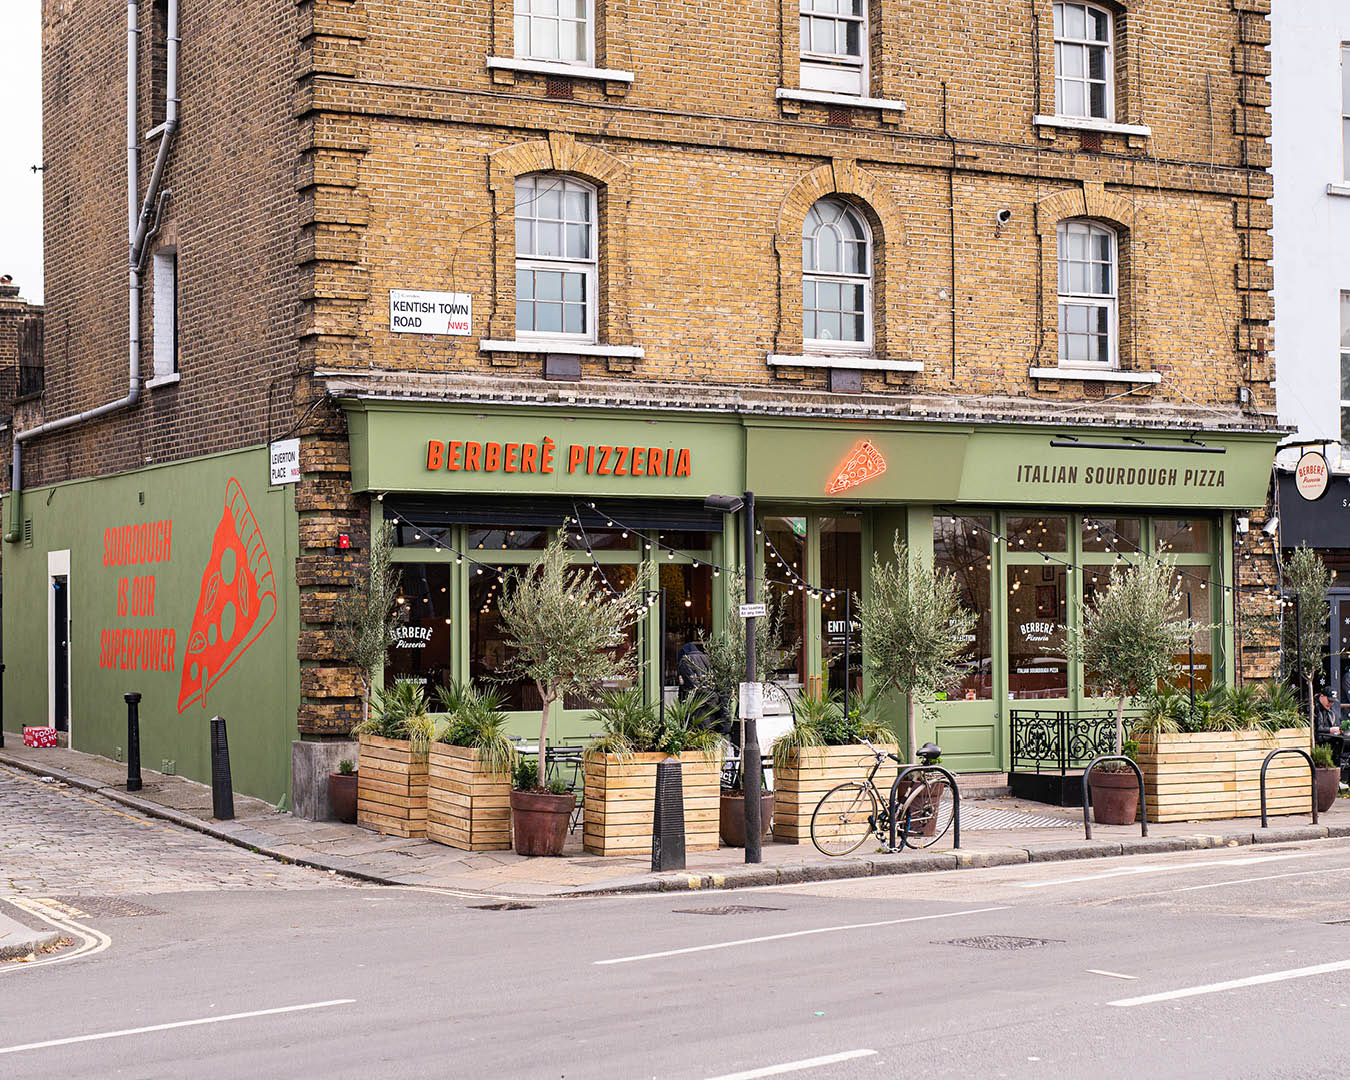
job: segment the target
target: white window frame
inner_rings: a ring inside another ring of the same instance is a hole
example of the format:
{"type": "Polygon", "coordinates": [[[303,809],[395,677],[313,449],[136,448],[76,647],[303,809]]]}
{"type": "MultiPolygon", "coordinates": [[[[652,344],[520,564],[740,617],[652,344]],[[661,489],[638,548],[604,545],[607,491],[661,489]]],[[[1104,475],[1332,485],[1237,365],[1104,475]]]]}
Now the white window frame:
{"type": "Polygon", "coordinates": [[[1343,157],[1343,181],[1350,185],[1350,42],[1343,42],[1341,46],[1341,82],[1342,86],[1341,117],[1343,157]]]}
{"type": "MultiPolygon", "coordinates": [[[[518,176],[516,183],[528,180],[538,181],[551,178],[587,192],[590,221],[590,257],[583,259],[515,254],[515,270],[552,271],[583,274],[587,327],[580,333],[521,331],[517,323],[516,340],[522,342],[556,345],[562,349],[583,344],[593,344],[597,341],[599,220],[597,189],[592,185],[571,175],[544,172],[518,176]]],[[[522,208],[522,200],[517,193],[513,234],[522,208]]]]}
{"type": "Polygon", "coordinates": [[[1061,220],[1057,228],[1057,255],[1056,260],[1058,303],[1057,355],[1060,369],[1116,370],[1119,366],[1119,303],[1120,281],[1119,258],[1119,236],[1115,229],[1099,221],[1083,218],[1061,220]],[[1106,294],[1064,292],[1062,267],[1066,264],[1066,238],[1070,230],[1075,228],[1087,229],[1090,238],[1094,232],[1110,236],[1111,293],[1106,294]],[[1064,308],[1066,304],[1108,310],[1108,360],[1068,360],[1063,354],[1065,327],[1064,308]]]}
{"type": "Polygon", "coordinates": [[[155,252],[152,261],[153,274],[152,295],[153,342],[152,349],[154,380],[167,379],[179,371],[179,320],[178,257],[176,248],[162,248],[155,252]]]}
{"type": "Polygon", "coordinates": [[[585,11],[585,54],[578,59],[567,59],[557,55],[545,55],[525,47],[519,31],[521,19],[553,19],[559,26],[563,22],[572,23],[577,21],[570,17],[559,16],[556,12],[558,0],[554,0],[555,11],[551,13],[533,13],[532,9],[540,4],[542,0],[513,0],[513,40],[514,58],[523,61],[536,61],[590,69],[594,63],[595,49],[595,17],[594,0],[586,0],[585,11]]]}
{"type": "Polygon", "coordinates": [[[861,0],[862,16],[845,15],[835,12],[817,12],[810,6],[815,0],[799,0],[799,47],[801,88],[808,91],[839,93],[849,97],[868,97],[870,87],[870,45],[868,12],[869,0],[861,0]],[[859,27],[860,54],[856,57],[848,54],[815,52],[807,48],[806,40],[800,35],[801,19],[813,17],[828,19],[837,22],[856,23],[859,27]]]}
{"type": "Polygon", "coordinates": [[[1345,439],[1344,434],[1346,426],[1345,416],[1350,407],[1350,399],[1346,392],[1347,374],[1350,374],[1350,290],[1344,290],[1339,293],[1340,311],[1340,340],[1338,382],[1339,413],[1338,418],[1342,435],[1341,442],[1343,446],[1350,446],[1350,442],[1345,439]]]}
{"type": "Polygon", "coordinates": [[[1087,17],[1094,12],[1106,17],[1107,37],[1105,44],[1096,39],[1069,37],[1062,31],[1054,32],[1055,116],[1079,119],[1115,121],[1115,16],[1110,10],[1095,4],[1060,0],[1052,5],[1052,13],[1060,15],[1060,26],[1064,25],[1063,9],[1070,7],[1083,8],[1087,17]],[[1100,117],[1092,113],[1090,88],[1094,81],[1087,73],[1090,67],[1085,63],[1083,76],[1067,76],[1063,73],[1062,46],[1078,48],[1105,48],[1105,74],[1104,113],[1100,117]],[[1066,112],[1060,85],[1067,81],[1081,82],[1084,88],[1084,113],[1066,112]]]}
{"type": "Polygon", "coordinates": [[[875,245],[871,227],[865,216],[845,200],[827,195],[812,206],[812,210],[821,203],[839,203],[859,222],[866,244],[866,274],[826,273],[807,269],[803,245],[802,278],[803,317],[805,313],[805,294],[807,282],[836,282],[845,285],[863,284],[864,339],[860,342],[806,337],[803,329],[803,354],[845,355],[871,355],[874,350],[873,290],[875,267],[875,245]]]}

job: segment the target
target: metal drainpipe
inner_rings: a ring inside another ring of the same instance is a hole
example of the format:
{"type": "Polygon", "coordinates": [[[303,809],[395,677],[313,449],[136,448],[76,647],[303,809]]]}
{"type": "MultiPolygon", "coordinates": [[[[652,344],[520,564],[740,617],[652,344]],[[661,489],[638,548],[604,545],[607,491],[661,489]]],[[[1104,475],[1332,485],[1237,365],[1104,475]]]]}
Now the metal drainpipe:
{"type": "Polygon", "coordinates": [[[117,400],[16,433],[13,440],[10,527],[3,538],[6,543],[17,543],[21,536],[22,474],[22,444],[42,435],[72,427],[135,404],[140,398],[140,312],[146,245],[166,162],[178,125],[179,0],[169,0],[167,16],[166,111],[158,154],[144,201],[138,206],[137,192],[140,157],[137,121],[138,40],[141,32],[138,23],[138,0],[127,0],[127,168],[129,280],[129,369],[127,394],[117,400]]]}

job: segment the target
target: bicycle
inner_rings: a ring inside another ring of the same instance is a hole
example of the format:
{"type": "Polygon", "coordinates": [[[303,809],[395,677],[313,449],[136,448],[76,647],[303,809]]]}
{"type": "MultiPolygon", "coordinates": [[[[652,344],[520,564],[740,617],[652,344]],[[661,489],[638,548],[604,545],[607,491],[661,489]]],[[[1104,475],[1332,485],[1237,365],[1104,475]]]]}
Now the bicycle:
{"type": "MultiPolygon", "coordinates": [[[[813,845],[826,856],[842,856],[857,850],[869,836],[876,836],[887,853],[903,850],[906,846],[917,849],[930,847],[945,835],[953,819],[954,795],[951,782],[943,772],[935,769],[912,772],[903,781],[898,777],[892,786],[890,798],[883,801],[874,779],[888,757],[904,767],[910,764],[862,740],[876,759],[865,781],[851,781],[838,785],[825,794],[812,815],[810,828],[813,845]],[[891,806],[895,806],[896,846],[890,847],[891,806]]],[[[918,753],[922,766],[933,766],[942,753],[940,747],[930,742],[921,747],[918,753]]]]}

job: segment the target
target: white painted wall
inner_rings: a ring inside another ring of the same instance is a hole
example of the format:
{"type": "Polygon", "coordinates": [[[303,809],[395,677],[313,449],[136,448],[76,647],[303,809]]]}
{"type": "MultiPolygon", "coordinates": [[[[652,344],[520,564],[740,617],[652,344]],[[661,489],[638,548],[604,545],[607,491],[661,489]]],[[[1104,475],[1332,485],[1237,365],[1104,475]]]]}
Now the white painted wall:
{"type": "MultiPolygon", "coordinates": [[[[1275,341],[1279,421],[1298,428],[1300,438],[1340,441],[1339,293],[1350,288],[1350,197],[1328,194],[1328,184],[1346,184],[1342,148],[1341,45],[1350,41],[1350,0],[1274,0],[1272,18],[1275,281],[1275,341]]],[[[1350,466],[1349,452],[1341,456],[1345,466],[1350,466]]]]}

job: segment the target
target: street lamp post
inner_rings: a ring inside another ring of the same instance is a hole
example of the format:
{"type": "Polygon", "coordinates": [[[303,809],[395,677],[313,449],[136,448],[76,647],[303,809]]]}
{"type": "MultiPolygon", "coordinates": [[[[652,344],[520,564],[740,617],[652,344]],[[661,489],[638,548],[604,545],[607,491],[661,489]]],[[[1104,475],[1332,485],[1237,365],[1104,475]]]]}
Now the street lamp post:
{"type": "MultiPolygon", "coordinates": [[[[741,764],[744,799],[745,837],[745,862],[749,864],[762,862],[762,767],[757,727],[762,697],[753,688],[757,681],[756,637],[756,616],[750,614],[745,617],[746,647],[746,673],[740,700],[740,716],[744,738],[741,764]]],[[[754,493],[748,491],[742,496],[711,495],[705,501],[705,508],[727,514],[744,509],[745,557],[745,604],[754,604],[756,558],[754,493]]]]}

